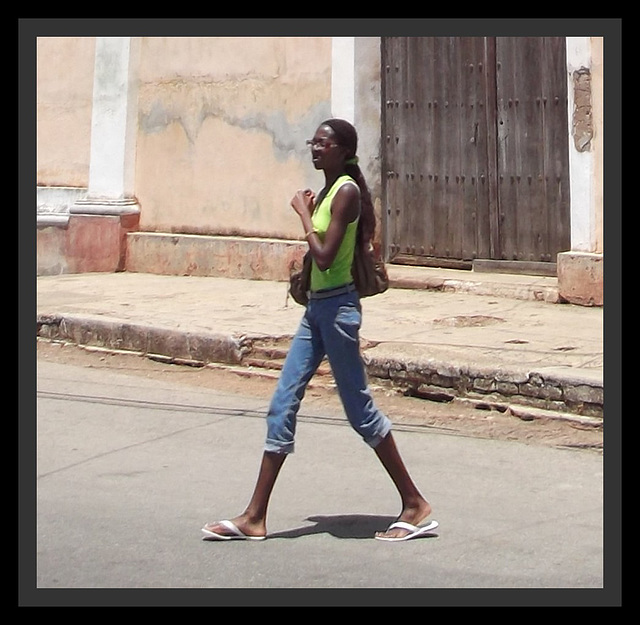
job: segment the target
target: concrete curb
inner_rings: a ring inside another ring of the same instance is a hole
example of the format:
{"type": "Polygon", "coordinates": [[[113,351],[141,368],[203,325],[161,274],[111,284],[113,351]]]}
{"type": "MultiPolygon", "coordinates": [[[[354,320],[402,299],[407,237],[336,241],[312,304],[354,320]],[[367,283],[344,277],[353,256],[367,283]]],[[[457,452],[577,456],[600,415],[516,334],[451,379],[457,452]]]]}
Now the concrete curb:
{"type": "Polygon", "coordinates": [[[39,315],[37,319],[37,335],[42,338],[68,342],[81,346],[92,346],[121,351],[131,352],[149,356],[158,356],[182,362],[240,364],[243,358],[243,337],[234,337],[221,334],[183,332],[168,328],[98,318],[55,315],[39,315]]]}
{"type": "MultiPolygon", "coordinates": [[[[603,382],[601,372],[577,371],[568,367],[544,367],[528,370],[513,366],[500,366],[469,360],[455,363],[432,359],[412,359],[406,357],[405,349],[392,343],[363,345],[363,357],[370,378],[385,382],[409,395],[442,401],[463,398],[508,409],[513,404],[534,409],[581,417],[603,419],[603,382]]],[[[196,333],[94,316],[55,315],[37,316],[37,336],[43,339],[68,342],[76,345],[128,352],[182,364],[201,366],[211,364],[252,366],[260,343],[271,340],[278,343],[280,352],[285,353],[289,337],[259,337],[201,332],[196,333]]]]}

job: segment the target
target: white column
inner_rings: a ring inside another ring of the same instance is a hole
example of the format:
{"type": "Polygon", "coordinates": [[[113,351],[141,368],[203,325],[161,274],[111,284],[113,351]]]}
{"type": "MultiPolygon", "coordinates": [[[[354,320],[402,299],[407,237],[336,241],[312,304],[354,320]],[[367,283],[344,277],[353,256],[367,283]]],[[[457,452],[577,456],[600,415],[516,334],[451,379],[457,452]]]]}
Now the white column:
{"type": "Polygon", "coordinates": [[[598,198],[594,196],[594,182],[595,166],[593,145],[582,152],[575,145],[573,133],[573,125],[575,101],[574,82],[574,72],[591,69],[591,49],[589,37],[566,37],[568,96],[569,146],[570,188],[571,250],[579,252],[592,252],[596,249],[597,243],[596,203],[598,198]]]}
{"type": "Polygon", "coordinates": [[[140,212],[134,196],[135,156],[135,144],[137,132],[137,82],[139,39],[123,37],[96,38],[96,51],[93,98],[89,184],[87,197],[76,202],[71,208],[71,213],[82,214],[119,215],[140,212]]]}
{"type": "Polygon", "coordinates": [[[331,97],[332,115],[355,124],[355,37],[337,37],[332,39],[332,92],[331,97]]]}

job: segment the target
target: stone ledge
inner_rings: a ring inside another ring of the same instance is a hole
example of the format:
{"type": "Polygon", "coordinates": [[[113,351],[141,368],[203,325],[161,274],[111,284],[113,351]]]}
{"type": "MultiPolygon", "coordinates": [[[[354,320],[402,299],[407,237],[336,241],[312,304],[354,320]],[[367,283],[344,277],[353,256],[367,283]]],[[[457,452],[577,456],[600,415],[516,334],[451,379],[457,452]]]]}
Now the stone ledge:
{"type": "Polygon", "coordinates": [[[495,403],[516,403],[543,409],[601,418],[603,414],[604,395],[601,377],[588,375],[584,376],[574,371],[571,379],[557,371],[542,372],[522,369],[505,369],[452,364],[434,361],[415,363],[389,357],[378,358],[365,352],[364,358],[369,376],[389,381],[409,393],[418,396],[430,396],[435,395],[486,400],[495,403]]]}
{"type": "Polygon", "coordinates": [[[238,279],[272,280],[279,281],[288,280],[290,268],[299,262],[307,246],[303,242],[287,240],[240,237],[131,232],[127,236],[127,249],[126,270],[132,272],[171,275],[223,277],[238,279]]]}

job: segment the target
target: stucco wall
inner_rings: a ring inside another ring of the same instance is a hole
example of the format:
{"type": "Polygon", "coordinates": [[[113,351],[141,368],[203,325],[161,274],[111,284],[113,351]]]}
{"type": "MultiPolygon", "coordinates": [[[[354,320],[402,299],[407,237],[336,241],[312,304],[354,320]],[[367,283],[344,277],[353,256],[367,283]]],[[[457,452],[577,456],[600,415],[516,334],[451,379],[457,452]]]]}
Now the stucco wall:
{"type": "Polygon", "coordinates": [[[64,38],[37,38],[37,185],[47,187],[87,187],[89,175],[95,39],[78,37],[64,38]]]}
{"type": "Polygon", "coordinates": [[[149,231],[212,234],[234,234],[297,238],[300,234],[299,220],[295,219],[289,201],[295,190],[302,186],[320,187],[322,180],[311,164],[305,140],[311,137],[318,123],[331,114],[331,38],[145,38],[142,42],[140,62],[139,117],[136,166],[136,194],[141,207],[140,229],[149,231]]]}

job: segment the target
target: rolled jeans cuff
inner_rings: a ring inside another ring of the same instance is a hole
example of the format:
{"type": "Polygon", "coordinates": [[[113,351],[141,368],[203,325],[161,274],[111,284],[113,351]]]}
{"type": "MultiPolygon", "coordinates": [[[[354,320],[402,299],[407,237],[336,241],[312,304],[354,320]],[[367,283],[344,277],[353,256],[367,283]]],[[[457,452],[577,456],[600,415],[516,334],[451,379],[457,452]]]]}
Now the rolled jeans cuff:
{"type": "Polygon", "coordinates": [[[280,454],[292,454],[295,450],[295,446],[293,442],[285,443],[275,441],[271,441],[267,439],[264,446],[264,451],[266,452],[280,454]]]}

